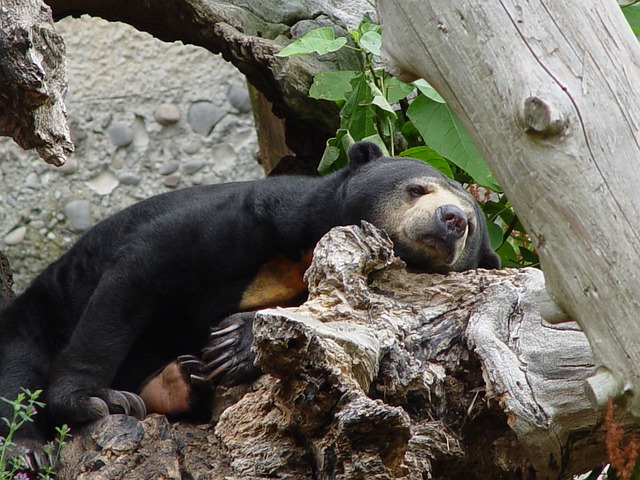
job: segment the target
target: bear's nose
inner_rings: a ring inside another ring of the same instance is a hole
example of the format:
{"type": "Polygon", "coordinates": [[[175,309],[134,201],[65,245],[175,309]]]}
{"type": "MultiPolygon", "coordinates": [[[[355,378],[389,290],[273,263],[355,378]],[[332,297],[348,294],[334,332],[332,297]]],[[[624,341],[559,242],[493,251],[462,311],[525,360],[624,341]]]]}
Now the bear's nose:
{"type": "Polygon", "coordinates": [[[468,223],[466,214],[457,206],[449,204],[438,207],[437,212],[437,218],[439,218],[446,227],[447,231],[456,236],[461,236],[465,231],[468,223]]]}

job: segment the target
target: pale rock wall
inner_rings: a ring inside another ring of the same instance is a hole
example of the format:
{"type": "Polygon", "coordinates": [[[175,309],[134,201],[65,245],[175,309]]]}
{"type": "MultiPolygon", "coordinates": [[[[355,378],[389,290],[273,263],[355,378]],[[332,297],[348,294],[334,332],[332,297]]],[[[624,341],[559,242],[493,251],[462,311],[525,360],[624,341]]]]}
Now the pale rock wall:
{"type": "Polygon", "coordinates": [[[193,185],[260,178],[265,174],[256,159],[257,144],[244,77],[231,64],[203,49],[178,43],[164,43],[127,25],[83,16],[79,19],[66,18],[55,25],[67,44],[69,83],[67,106],[76,151],[65,166],[57,169],[44,163],[34,151],[24,152],[8,138],[0,138],[0,248],[10,259],[18,292],[35,274],[69,247],[78,235],[109,214],[150,195],[193,185]]]}

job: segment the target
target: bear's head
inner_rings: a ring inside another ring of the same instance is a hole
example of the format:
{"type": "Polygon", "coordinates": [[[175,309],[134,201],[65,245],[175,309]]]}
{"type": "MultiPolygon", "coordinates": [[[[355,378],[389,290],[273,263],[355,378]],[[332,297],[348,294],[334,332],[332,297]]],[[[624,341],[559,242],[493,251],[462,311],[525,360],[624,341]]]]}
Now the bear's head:
{"type": "Polygon", "coordinates": [[[367,142],[358,142],[349,149],[349,176],[343,190],[345,210],[350,216],[362,218],[385,230],[395,244],[395,253],[410,266],[428,272],[461,271],[479,267],[492,269],[500,266],[499,258],[490,247],[484,215],[474,198],[456,182],[451,180],[432,167],[417,159],[384,157],[378,145],[367,142]]]}

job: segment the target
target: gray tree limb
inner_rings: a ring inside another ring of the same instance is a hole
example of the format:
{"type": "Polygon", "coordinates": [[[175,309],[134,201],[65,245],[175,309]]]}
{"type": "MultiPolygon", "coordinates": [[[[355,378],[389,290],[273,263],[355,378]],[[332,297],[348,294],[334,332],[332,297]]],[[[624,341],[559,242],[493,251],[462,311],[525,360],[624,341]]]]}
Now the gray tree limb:
{"type": "Polygon", "coordinates": [[[41,0],[3,0],[0,4],[0,135],[12,137],[23,149],[35,149],[45,161],[54,165],[62,165],[73,150],[73,146],[66,120],[66,111],[64,100],[67,84],[64,41],[55,33],[50,9],[41,0]]]}
{"type": "Polygon", "coordinates": [[[640,170],[637,119],[640,115],[637,87],[640,82],[640,47],[615,1],[553,2],[543,0],[486,2],[473,0],[457,2],[379,0],[378,6],[383,28],[383,50],[391,71],[406,78],[424,77],[440,92],[467,128],[501,184],[537,248],[547,283],[547,291],[557,306],[550,316],[559,319],[558,310],[577,320],[593,346],[599,374],[588,382],[593,400],[600,405],[610,396],[626,403],[629,410],[640,416],[640,307],[638,286],[640,229],[640,170]]]}
{"type": "Polygon", "coordinates": [[[331,70],[355,68],[361,62],[357,55],[345,50],[319,58],[314,55],[299,57],[280,58],[273,56],[292,38],[299,37],[311,29],[323,26],[332,26],[338,34],[347,35],[347,27],[353,28],[371,7],[365,0],[306,0],[302,2],[273,2],[266,0],[235,1],[231,0],[157,0],[153,2],[132,2],[125,0],[45,0],[52,8],[56,18],[68,15],[88,14],[109,20],[125,22],[164,41],[178,41],[203,47],[214,53],[219,53],[238,68],[253,86],[263,93],[272,104],[274,113],[286,119],[287,143],[296,154],[319,160],[327,138],[333,136],[339,124],[337,107],[333,102],[321,101],[307,97],[315,72],[331,70]]]}

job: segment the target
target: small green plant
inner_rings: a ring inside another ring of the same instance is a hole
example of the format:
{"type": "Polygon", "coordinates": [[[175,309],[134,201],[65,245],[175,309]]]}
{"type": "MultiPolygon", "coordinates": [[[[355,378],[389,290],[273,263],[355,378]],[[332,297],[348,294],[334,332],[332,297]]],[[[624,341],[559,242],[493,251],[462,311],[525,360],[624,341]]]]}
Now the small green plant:
{"type": "MultiPolygon", "coordinates": [[[[18,448],[13,440],[14,435],[27,423],[33,422],[38,409],[45,405],[37,400],[43,391],[37,390],[33,392],[23,388],[14,401],[0,397],[1,401],[9,404],[13,410],[12,418],[4,418],[0,419],[9,427],[6,437],[0,437],[0,480],[26,480],[30,478],[24,471],[30,469],[26,457],[30,452],[25,447],[19,455],[15,455],[14,447],[18,448]]],[[[69,428],[65,425],[56,428],[56,436],[53,442],[49,442],[42,447],[45,457],[48,461],[48,465],[42,466],[38,473],[38,479],[49,480],[55,477],[54,468],[58,461],[61,449],[69,437],[69,428]]]]}
{"type": "Polygon", "coordinates": [[[360,56],[362,68],[358,70],[322,72],[316,75],[309,91],[309,97],[336,102],[340,108],[340,126],[335,136],[328,141],[318,169],[323,174],[342,168],[347,162],[347,150],[355,141],[367,140],[378,144],[387,155],[409,156],[425,161],[449,177],[467,185],[472,194],[480,201],[487,218],[492,246],[500,256],[503,266],[538,266],[538,258],[527,235],[481,155],[456,116],[443,99],[426,81],[422,80],[407,84],[391,76],[380,65],[381,36],[380,27],[369,16],[365,16],[358,28],[350,32],[351,39],[335,37],[333,29],[328,27],[313,30],[287,46],[277,55],[283,57],[294,55],[313,54],[323,55],[344,48],[352,49],[360,56]]]}

